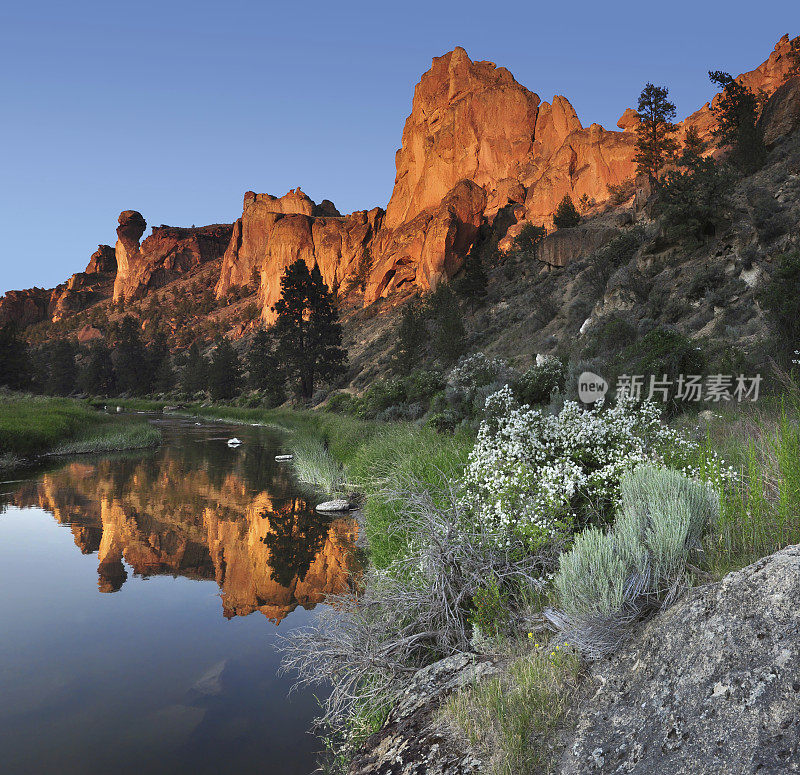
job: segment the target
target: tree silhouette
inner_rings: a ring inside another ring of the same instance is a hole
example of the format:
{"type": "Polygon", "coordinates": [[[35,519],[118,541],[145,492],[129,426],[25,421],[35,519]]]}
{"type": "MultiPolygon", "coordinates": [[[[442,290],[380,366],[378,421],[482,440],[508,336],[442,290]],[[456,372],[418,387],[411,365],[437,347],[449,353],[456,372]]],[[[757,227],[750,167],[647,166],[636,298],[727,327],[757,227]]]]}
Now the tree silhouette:
{"type": "Polygon", "coordinates": [[[677,149],[677,142],[674,137],[677,128],[673,121],[676,114],[675,105],[667,99],[669,90],[648,82],[639,96],[637,114],[640,121],[636,128],[637,137],[635,161],[638,173],[647,175],[653,188],[657,187],[662,169],[674,156],[677,149]]]}
{"type": "Polygon", "coordinates": [[[276,343],[275,351],[280,363],[297,394],[304,399],[311,399],[317,381],[331,381],[343,373],[346,359],[346,354],[342,347],[342,333],[333,296],[323,280],[317,264],[310,272],[301,258],[286,268],[281,279],[281,296],[273,307],[278,316],[273,330],[276,343]]]}

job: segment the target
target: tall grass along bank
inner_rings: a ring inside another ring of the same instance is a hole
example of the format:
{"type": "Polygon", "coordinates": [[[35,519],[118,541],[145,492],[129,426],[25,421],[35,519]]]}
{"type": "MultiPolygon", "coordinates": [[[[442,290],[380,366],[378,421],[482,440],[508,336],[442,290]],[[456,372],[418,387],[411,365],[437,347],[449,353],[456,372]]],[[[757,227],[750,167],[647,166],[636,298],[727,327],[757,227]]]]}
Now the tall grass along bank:
{"type": "Polygon", "coordinates": [[[159,430],[145,421],[135,418],[112,416],[95,409],[87,402],[63,398],[54,398],[14,394],[0,395],[0,467],[9,469],[46,455],[60,455],[84,453],[95,453],[142,448],[158,445],[161,437],[159,430]]]}

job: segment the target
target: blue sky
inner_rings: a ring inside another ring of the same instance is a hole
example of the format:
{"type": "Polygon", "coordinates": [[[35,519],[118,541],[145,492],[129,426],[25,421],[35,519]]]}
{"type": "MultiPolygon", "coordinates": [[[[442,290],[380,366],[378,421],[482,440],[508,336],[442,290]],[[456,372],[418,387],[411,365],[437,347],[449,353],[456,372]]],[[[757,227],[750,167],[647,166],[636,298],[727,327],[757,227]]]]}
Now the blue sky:
{"type": "Polygon", "coordinates": [[[204,2],[9,2],[0,9],[0,84],[3,90],[0,129],[0,292],[35,285],[50,287],[83,269],[98,242],[114,244],[117,214],[124,209],[138,209],[150,224],[190,225],[232,221],[240,215],[245,190],[280,194],[299,185],[316,201],[330,197],[343,212],[387,204],[394,179],[394,157],[418,77],[429,68],[431,58],[462,44],[473,59],[487,59],[507,67],[520,82],[549,101],[555,92],[568,96],[586,126],[594,120],[610,128],[648,80],[668,86],[681,118],[714,95],[706,70],[748,71],[765,59],[782,33],[800,34],[800,5],[794,0],[783,2],[562,3],[418,2],[204,2]]]}

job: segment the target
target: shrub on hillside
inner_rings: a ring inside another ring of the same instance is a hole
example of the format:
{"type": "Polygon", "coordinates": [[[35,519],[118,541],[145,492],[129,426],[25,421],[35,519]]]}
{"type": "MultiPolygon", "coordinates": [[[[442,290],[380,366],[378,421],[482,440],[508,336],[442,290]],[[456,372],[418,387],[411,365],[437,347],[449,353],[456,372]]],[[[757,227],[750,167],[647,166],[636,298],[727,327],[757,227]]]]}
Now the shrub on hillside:
{"type": "Polygon", "coordinates": [[[636,191],[636,185],[635,178],[629,178],[617,185],[611,184],[606,185],[610,197],[609,201],[614,206],[618,206],[626,202],[633,197],[636,191]]]}
{"type": "Polygon", "coordinates": [[[529,368],[528,370],[512,383],[512,390],[516,399],[523,404],[532,405],[548,403],[554,393],[563,393],[565,385],[565,376],[566,372],[563,362],[558,358],[551,356],[537,356],[537,363],[529,368]]]}
{"type": "Polygon", "coordinates": [[[573,549],[561,555],[554,584],[559,610],[547,610],[547,616],[564,634],[567,640],[590,657],[601,657],[617,648],[630,623],[648,612],[670,604],[684,586],[686,563],[691,553],[699,548],[702,532],[719,515],[719,497],[710,485],[687,478],[678,472],[647,466],[640,467],[622,476],[620,512],[612,530],[607,533],[593,527],[576,537],[573,549]]]}
{"type": "Polygon", "coordinates": [[[546,229],[542,226],[535,225],[531,223],[525,223],[514,241],[514,249],[526,255],[532,256],[536,255],[538,245],[547,234],[546,229]]]}
{"type": "Polygon", "coordinates": [[[760,300],[770,315],[776,337],[784,355],[790,355],[797,347],[800,340],[800,295],[797,291],[800,287],[800,251],[794,251],[779,257],[774,271],[760,293],[760,300]]]}

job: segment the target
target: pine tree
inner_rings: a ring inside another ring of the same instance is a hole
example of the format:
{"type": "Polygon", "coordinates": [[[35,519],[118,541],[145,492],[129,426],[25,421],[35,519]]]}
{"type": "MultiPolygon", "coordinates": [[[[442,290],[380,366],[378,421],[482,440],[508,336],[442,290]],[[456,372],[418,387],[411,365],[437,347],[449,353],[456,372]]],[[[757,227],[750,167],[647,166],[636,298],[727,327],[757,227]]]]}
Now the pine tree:
{"type": "Polygon", "coordinates": [[[57,340],[51,344],[48,350],[48,376],[46,392],[53,395],[59,395],[66,396],[76,391],[78,374],[75,356],[76,352],[75,344],[67,340],[57,340]]]}
{"type": "Polygon", "coordinates": [[[281,279],[281,296],[273,307],[278,317],[273,330],[276,342],[276,354],[296,392],[302,399],[310,399],[313,395],[315,384],[319,381],[330,382],[344,372],[346,353],[341,347],[342,337],[341,326],[338,322],[334,297],[324,282],[317,265],[310,271],[301,258],[286,268],[281,279]]]}
{"type": "Polygon", "coordinates": [[[443,365],[448,365],[456,360],[464,351],[466,344],[466,333],[463,321],[463,314],[457,298],[449,284],[441,283],[427,301],[433,317],[433,331],[432,344],[434,353],[443,365]]]}
{"type": "Polygon", "coordinates": [[[135,395],[146,393],[150,385],[150,374],[147,365],[147,352],[141,338],[139,325],[133,316],[125,316],[116,329],[114,347],[112,359],[117,387],[120,392],[135,395]]]}
{"type": "Polygon", "coordinates": [[[274,351],[276,346],[271,331],[261,328],[256,334],[251,345],[247,358],[247,364],[249,373],[248,380],[249,385],[252,389],[264,391],[267,395],[269,406],[277,406],[285,401],[285,375],[280,366],[280,362],[274,351]]]}
{"type": "Polygon", "coordinates": [[[30,386],[32,378],[32,368],[27,347],[24,341],[19,338],[16,326],[11,323],[7,323],[0,328],[0,385],[13,389],[23,389],[30,386]]]}
{"type": "Polygon", "coordinates": [[[207,360],[203,355],[197,342],[195,341],[191,345],[185,357],[181,373],[181,386],[184,392],[193,395],[201,391],[206,391],[208,384],[208,371],[209,365],[207,360]]]}
{"type": "Polygon", "coordinates": [[[553,217],[554,223],[557,229],[564,229],[576,227],[580,221],[580,216],[570,196],[566,194],[559,204],[553,217]]]}
{"type": "Polygon", "coordinates": [[[680,165],[691,170],[697,168],[702,158],[702,155],[706,148],[706,144],[700,137],[695,127],[689,127],[684,138],[684,146],[681,153],[680,160],[680,165]]]}
{"type": "Polygon", "coordinates": [[[731,160],[745,173],[752,173],[762,165],[766,157],[766,151],[760,129],[757,124],[763,97],[754,93],[723,71],[710,71],[709,76],[711,81],[721,87],[722,91],[711,105],[717,122],[714,134],[721,143],[732,147],[731,160]]]}
{"type": "Polygon", "coordinates": [[[89,346],[84,363],[80,371],[78,379],[78,385],[81,391],[93,395],[109,396],[114,394],[115,386],[114,371],[111,358],[111,351],[104,341],[99,340],[94,342],[89,346]]]}
{"type": "Polygon", "coordinates": [[[677,149],[677,142],[674,137],[677,128],[673,121],[676,114],[675,105],[668,100],[668,89],[648,82],[639,96],[637,115],[640,121],[636,129],[637,137],[635,161],[637,165],[637,173],[647,175],[653,188],[658,186],[660,174],[664,167],[673,157],[677,149]]]}
{"type": "Polygon", "coordinates": [[[238,356],[227,337],[220,337],[217,341],[211,356],[211,360],[208,370],[208,387],[212,400],[230,399],[234,397],[240,392],[242,385],[241,367],[238,356]]]}
{"type": "Polygon", "coordinates": [[[474,309],[481,305],[487,296],[487,287],[488,279],[478,252],[473,246],[465,260],[463,273],[460,278],[457,287],[459,294],[469,301],[470,305],[474,309]]]}
{"type": "Polygon", "coordinates": [[[151,390],[158,392],[164,392],[170,390],[174,385],[175,377],[172,367],[167,336],[163,329],[157,329],[151,342],[147,347],[147,360],[146,367],[150,376],[151,390]]]}
{"type": "Polygon", "coordinates": [[[397,331],[397,337],[394,352],[394,358],[397,370],[404,374],[411,371],[419,362],[424,354],[426,344],[429,338],[426,323],[426,313],[425,304],[416,296],[402,307],[400,322],[397,331]]]}

